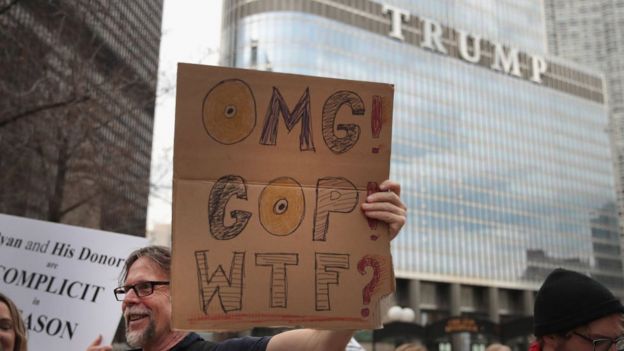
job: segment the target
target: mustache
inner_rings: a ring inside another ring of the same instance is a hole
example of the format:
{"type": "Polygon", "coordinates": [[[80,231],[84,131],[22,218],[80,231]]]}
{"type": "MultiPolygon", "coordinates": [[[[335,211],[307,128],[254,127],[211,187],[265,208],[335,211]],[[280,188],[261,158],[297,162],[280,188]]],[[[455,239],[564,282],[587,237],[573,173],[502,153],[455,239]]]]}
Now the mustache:
{"type": "Polygon", "coordinates": [[[124,316],[127,320],[131,314],[137,314],[148,315],[150,318],[152,315],[152,311],[144,307],[136,306],[130,306],[132,307],[127,307],[125,311],[124,312],[124,316]]]}

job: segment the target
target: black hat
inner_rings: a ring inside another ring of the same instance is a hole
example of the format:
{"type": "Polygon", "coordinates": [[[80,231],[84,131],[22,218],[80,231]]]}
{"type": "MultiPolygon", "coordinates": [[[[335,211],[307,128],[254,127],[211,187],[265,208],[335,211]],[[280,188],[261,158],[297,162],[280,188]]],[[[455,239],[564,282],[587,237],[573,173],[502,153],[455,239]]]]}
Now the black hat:
{"type": "Polygon", "coordinates": [[[537,337],[569,331],[577,327],[614,313],[624,313],[624,307],[616,297],[603,285],[587,276],[577,272],[558,268],[549,274],[537,294],[534,306],[534,333],[537,337]]]}

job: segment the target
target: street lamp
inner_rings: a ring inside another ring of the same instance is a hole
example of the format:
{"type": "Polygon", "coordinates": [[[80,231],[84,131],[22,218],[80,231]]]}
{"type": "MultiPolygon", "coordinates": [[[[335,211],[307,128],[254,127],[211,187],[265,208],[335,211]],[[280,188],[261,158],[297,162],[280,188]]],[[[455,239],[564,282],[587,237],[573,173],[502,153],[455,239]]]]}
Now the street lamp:
{"type": "Polygon", "coordinates": [[[399,306],[393,306],[389,308],[387,313],[387,317],[390,322],[398,321],[410,323],[415,321],[415,311],[411,308],[407,307],[403,308],[399,306]]]}

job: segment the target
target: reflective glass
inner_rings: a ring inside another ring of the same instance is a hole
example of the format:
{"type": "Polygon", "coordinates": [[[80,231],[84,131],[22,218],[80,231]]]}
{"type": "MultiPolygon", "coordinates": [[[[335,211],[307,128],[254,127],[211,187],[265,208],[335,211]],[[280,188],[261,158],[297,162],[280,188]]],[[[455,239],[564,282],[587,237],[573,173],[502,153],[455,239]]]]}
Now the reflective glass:
{"type": "MultiPolygon", "coordinates": [[[[321,16],[299,12],[265,12],[246,17],[237,23],[236,42],[240,50],[236,63],[238,67],[248,67],[251,40],[258,41],[258,57],[275,71],[391,83],[395,84],[391,177],[403,183],[402,197],[410,209],[408,223],[392,248],[398,274],[452,275],[476,279],[490,279],[520,288],[535,288],[552,268],[562,266],[582,271],[603,273],[616,278],[609,287],[624,294],[622,267],[607,263],[619,259],[619,243],[613,174],[609,142],[605,129],[608,124],[604,105],[453,58],[439,54],[321,16]]],[[[384,2],[409,10],[413,15],[436,19],[444,25],[474,32],[489,40],[509,43],[533,53],[544,53],[544,36],[540,1],[482,0],[446,1],[385,0],[384,2]]]]}

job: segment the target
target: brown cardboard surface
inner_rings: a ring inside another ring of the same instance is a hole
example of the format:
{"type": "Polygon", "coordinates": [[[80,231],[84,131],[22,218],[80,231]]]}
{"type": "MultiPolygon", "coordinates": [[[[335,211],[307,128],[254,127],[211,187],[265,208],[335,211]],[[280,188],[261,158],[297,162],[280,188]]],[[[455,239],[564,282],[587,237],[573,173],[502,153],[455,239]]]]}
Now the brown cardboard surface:
{"type": "Polygon", "coordinates": [[[207,66],[179,64],[178,71],[174,161],[172,295],[174,328],[193,330],[238,330],[258,326],[301,326],[334,329],[374,328],[380,325],[379,299],[395,290],[387,227],[381,223],[369,223],[359,208],[372,184],[381,182],[389,177],[393,91],[392,85],[207,66]]]}

